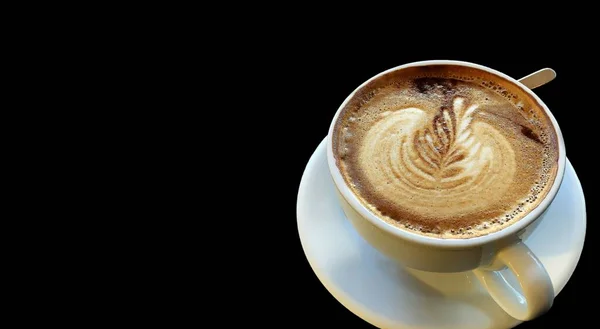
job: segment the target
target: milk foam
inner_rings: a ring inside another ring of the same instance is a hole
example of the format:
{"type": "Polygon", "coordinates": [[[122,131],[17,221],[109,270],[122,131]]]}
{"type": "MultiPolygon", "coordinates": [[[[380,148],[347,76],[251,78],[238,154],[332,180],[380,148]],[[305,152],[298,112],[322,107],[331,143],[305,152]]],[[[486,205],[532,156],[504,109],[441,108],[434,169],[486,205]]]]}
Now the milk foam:
{"type": "Polygon", "coordinates": [[[457,75],[438,72],[445,78],[438,80],[420,80],[412,76],[390,79],[382,85],[362,93],[367,96],[347,108],[336,127],[335,146],[338,163],[351,187],[365,205],[380,217],[391,224],[423,234],[446,238],[451,237],[466,238],[488,234],[520,219],[538,203],[546,192],[557,163],[556,137],[541,109],[523,110],[532,105],[529,99],[520,99],[518,91],[507,89],[497,81],[477,81],[478,76],[467,75],[460,81],[457,75]]]}

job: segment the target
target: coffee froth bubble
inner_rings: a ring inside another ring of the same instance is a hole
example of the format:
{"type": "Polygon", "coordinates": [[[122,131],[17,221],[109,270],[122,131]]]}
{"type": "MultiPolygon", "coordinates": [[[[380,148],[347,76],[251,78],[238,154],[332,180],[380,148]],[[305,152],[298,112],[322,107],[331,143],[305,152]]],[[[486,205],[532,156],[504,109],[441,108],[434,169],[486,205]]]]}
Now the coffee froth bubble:
{"type": "Polygon", "coordinates": [[[421,234],[444,238],[469,238],[494,232],[521,219],[541,201],[555,178],[558,160],[557,139],[549,119],[541,107],[529,95],[507,81],[481,70],[455,66],[441,66],[416,67],[389,73],[374,80],[359,90],[343,109],[334,128],[333,141],[337,164],[353,192],[366,207],[383,220],[395,226],[421,234]]]}

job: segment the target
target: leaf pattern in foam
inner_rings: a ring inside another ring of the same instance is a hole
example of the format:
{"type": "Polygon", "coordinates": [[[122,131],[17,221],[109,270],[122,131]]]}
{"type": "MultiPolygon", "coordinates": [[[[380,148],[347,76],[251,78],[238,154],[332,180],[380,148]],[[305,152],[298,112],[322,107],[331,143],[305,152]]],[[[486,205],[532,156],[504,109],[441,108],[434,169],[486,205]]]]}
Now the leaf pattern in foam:
{"type": "Polygon", "coordinates": [[[456,97],[453,101],[453,106],[451,109],[447,108],[442,108],[439,113],[435,115],[430,125],[423,130],[418,132],[416,138],[414,145],[419,153],[419,157],[436,169],[437,173],[435,176],[439,179],[452,177],[468,169],[473,165],[465,167],[465,165],[486,160],[488,151],[481,147],[481,143],[476,141],[472,133],[471,124],[478,105],[474,104],[467,107],[464,97],[456,97]]]}

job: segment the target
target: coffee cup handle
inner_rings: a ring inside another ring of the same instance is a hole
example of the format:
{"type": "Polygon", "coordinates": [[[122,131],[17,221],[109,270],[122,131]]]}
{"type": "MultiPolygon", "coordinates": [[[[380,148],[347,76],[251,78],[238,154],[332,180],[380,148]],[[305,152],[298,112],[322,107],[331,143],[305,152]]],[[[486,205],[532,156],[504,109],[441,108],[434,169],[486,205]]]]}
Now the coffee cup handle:
{"type": "Polygon", "coordinates": [[[512,317],[524,321],[533,319],[545,313],[552,305],[554,298],[554,289],[549,275],[540,261],[521,240],[498,251],[489,267],[477,268],[474,273],[500,307],[512,317]],[[500,270],[506,267],[512,271],[521,286],[522,294],[509,283],[503,275],[500,270]]]}

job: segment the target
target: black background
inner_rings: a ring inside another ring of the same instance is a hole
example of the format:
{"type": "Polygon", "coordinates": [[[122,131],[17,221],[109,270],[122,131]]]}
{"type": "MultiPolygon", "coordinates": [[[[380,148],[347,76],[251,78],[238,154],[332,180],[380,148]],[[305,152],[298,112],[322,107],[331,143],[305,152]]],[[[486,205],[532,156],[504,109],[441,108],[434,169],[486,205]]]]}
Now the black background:
{"type": "MultiPolygon", "coordinates": [[[[374,328],[370,324],[357,317],[338,302],[317,279],[303,253],[296,227],[296,200],[299,184],[306,164],[315,149],[326,135],[334,114],[347,95],[363,82],[377,73],[408,62],[436,59],[462,60],[481,64],[500,71],[517,79],[547,66],[557,71],[557,79],[535,90],[536,94],[548,105],[560,125],[566,144],[567,156],[576,170],[585,194],[588,217],[588,228],[583,252],[576,270],[548,313],[535,320],[522,324],[519,328],[546,328],[556,322],[571,318],[575,313],[580,321],[589,321],[594,314],[580,312],[581,298],[595,291],[595,283],[590,284],[592,240],[589,233],[593,228],[593,213],[592,181],[595,177],[590,152],[597,149],[598,142],[588,139],[597,128],[593,125],[597,120],[594,85],[588,83],[596,72],[593,62],[595,55],[592,50],[579,48],[576,56],[566,58],[557,52],[533,47],[528,49],[499,51],[427,50],[414,47],[407,51],[401,48],[396,51],[382,50],[376,48],[340,47],[323,44],[316,46],[307,41],[299,40],[269,56],[273,58],[283,56],[291,59],[280,66],[272,63],[271,81],[278,82],[268,91],[278,93],[276,108],[273,113],[279,117],[281,124],[265,128],[273,145],[282,142],[287,145],[265,166],[277,187],[276,196],[283,217],[276,220],[287,223],[279,233],[272,235],[265,248],[275,248],[285,255],[264,262],[275,262],[275,273],[269,276],[266,284],[271,286],[276,296],[271,312],[277,313],[291,323],[306,326],[350,328],[374,328]]],[[[554,44],[552,50],[572,46],[567,41],[554,44]]]]}

